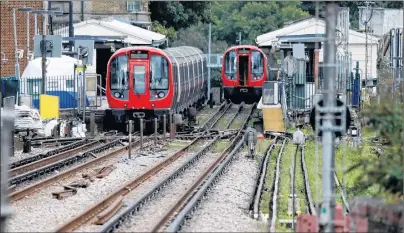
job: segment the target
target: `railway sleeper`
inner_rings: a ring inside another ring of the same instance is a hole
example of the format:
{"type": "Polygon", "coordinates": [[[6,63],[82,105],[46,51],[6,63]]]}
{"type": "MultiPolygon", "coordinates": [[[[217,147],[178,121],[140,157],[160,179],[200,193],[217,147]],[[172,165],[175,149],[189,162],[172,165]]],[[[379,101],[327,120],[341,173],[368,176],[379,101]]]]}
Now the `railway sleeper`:
{"type": "Polygon", "coordinates": [[[53,197],[54,197],[59,200],[61,200],[70,196],[72,196],[76,194],[77,194],[77,190],[75,189],[68,189],[66,190],[61,191],[57,192],[54,192],[52,193],[53,197]]]}

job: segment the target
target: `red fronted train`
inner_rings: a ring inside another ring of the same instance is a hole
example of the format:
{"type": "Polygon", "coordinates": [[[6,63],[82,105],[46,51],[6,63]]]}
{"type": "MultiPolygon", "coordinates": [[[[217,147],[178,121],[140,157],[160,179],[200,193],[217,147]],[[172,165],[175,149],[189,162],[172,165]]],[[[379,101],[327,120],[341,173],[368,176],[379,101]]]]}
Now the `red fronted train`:
{"type": "Polygon", "coordinates": [[[173,116],[179,121],[184,117],[195,117],[197,108],[205,101],[207,85],[207,63],[206,58],[200,49],[192,47],[184,46],[162,50],[157,48],[140,46],[138,47],[128,47],[117,50],[112,56],[108,62],[106,83],[106,94],[109,106],[104,118],[104,129],[108,130],[113,129],[120,129],[126,131],[128,120],[135,120],[135,127],[139,125],[137,122],[142,117],[146,122],[151,123],[154,118],[158,118],[159,122],[162,123],[163,114],[167,116],[167,126],[173,116]]]}
{"type": "Polygon", "coordinates": [[[235,103],[243,101],[247,103],[258,102],[261,97],[263,84],[268,78],[267,58],[262,50],[257,47],[248,45],[241,45],[239,46],[235,46],[230,48],[224,53],[222,65],[222,80],[224,91],[224,95],[225,99],[230,100],[235,103]]]}

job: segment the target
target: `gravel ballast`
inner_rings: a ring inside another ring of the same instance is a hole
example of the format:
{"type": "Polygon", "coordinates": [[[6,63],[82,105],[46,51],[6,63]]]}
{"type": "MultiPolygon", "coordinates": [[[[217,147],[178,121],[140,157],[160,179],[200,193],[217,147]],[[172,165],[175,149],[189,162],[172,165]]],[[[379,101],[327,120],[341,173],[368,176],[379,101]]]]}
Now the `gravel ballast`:
{"type": "Polygon", "coordinates": [[[201,203],[190,219],[184,224],[181,230],[183,232],[267,232],[266,223],[253,220],[248,215],[250,200],[254,193],[255,184],[255,180],[259,167],[258,163],[250,158],[246,158],[246,153],[240,153],[236,159],[229,165],[228,169],[220,178],[218,182],[213,189],[201,203]]]}
{"type": "MultiPolygon", "coordinates": [[[[150,179],[145,182],[139,186],[134,190],[125,196],[125,202],[129,202],[136,199],[141,197],[149,191],[154,186],[160,182],[181,166],[188,160],[194,156],[197,150],[198,149],[192,150],[192,149],[188,151],[175,161],[159,172],[150,179]]],[[[96,225],[86,224],[75,231],[78,232],[99,232],[100,227],[96,225]]],[[[191,148],[201,148],[210,142],[205,140],[203,143],[199,143],[191,148]]],[[[125,211],[125,208],[122,208],[121,211],[125,211]]],[[[145,211],[145,209],[142,209],[141,212],[145,211]]],[[[162,192],[165,193],[165,191],[162,192]]],[[[154,200],[151,201],[154,202],[154,200]]],[[[124,223],[127,224],[129,223],[124,223]]]]}
{"type": "MultiPolygon", "coordinates": [[[[159,153],[155,153],[143,151],[142,154],[146,153],[149,156],[139,156],[131,160],[127,160],[127,152],[102,162],[90,168],[77,173],[74,175],[62,180],[42,189],[38,192],[28,196],[23,199],[11,204],[14,213],[8,222],[7,228],[9,232],[44,232],[53,231],[59,226],[82,212],[105,197],[128,181],[139,175],[147,169],[165,158],[165,155],[173,153],[175,151],[167,151],[159,153]],[[73,182],[82,179],[82,174],[89,172],[96,168],[100,168],[113,164],[116,168],[109,175],[102,179],[95,179],[86,189],[77,188],[77,194],[62,200],[58,200],[52,197],[52,192],[61,191],[64,185],[68,185],[73,182]]],[[[137,150],[135,148],[132,153],[136,154],[137,150]]]]}
{"type": "Polygon", "coordinates": [[[116,232],[151,232],[153,228],[166,213],[178,200],[183,194],[214,161],[219,157],[220,153],[207,153],[196,162],[193,166],[188,169],[180,176],[173,180],[164,190],[160,191],[160,195],[155,199],[148,203],[145,207],[141,209],[139,213],[133,217],[121,227],[116,232]]]}

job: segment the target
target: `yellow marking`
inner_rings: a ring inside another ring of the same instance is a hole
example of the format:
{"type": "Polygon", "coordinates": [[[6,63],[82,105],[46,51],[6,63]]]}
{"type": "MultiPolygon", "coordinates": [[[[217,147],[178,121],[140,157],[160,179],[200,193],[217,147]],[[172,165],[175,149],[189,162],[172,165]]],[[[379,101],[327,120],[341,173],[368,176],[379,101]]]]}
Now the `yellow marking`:
{"type": "Polygon", "coordinates": [[[40,115],[42,119],[46,119],[53,118],[59,119],[59,98],[58,96],[44,95],[40,95],[40,115]]]}
{"type": "Polygon", "coordinates": [[[262,108],[263,115],[264,129],[266,131],[270,131],[285,132],[285,126],[283,118],[282,109],[280,105],[279,106],[275,106],[270,108],[262,108]]]}

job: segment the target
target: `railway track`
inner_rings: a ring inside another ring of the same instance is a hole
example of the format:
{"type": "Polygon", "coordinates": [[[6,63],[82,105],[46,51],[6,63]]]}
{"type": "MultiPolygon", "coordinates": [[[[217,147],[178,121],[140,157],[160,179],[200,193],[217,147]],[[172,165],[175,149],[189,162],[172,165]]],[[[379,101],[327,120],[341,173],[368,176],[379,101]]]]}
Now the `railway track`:
{"type": "MultiPolygon", "coordinates": [[[[128,182],[123,186],[112,193],[96,204],[90,207],[82,213],[68,222],[59,227],[55,232],[71,232],[83,226],[92,220],[99,222],[107,221],[121,207],[123,198],[135,189],[152,178],[158,173],[185,155],[189,152],[195,153],[195,148],[200,148],[203,141],[210,137],[210,139],[215,138],[213,141],[216,141],[218,137],[204,133],[200,133],[193,141],[163,161],[148,170],[136,178],[128,182]]],[[[223,104],[214,115],[205,122],[210,123],[217,119],[217,114],[222,111],[223,104]]],[[[202,154],[206,149],[213,145],[209,144],[202,148],[197,154],[202,154]]],[[[213,124],[205,125],[205,126],[209,131],[213,124]]],[[[193,159],[188,162],[192,163],[193,159]]],[[[197,159],[198,157],[193,158],[197,159]]]]}
{"type": "MultiPolygon", "coordinates": [[[[104,226],[100,231],[108,231],[113,230],[120,226],[124,219],[135,214],[148,202],[157,196],[157,193],[161,192],[170,182],[172,182],[199,160],[202,158],[202,161],[207,158],[211,160],[210,156],[203,156],[217,145],[223,142],[219,136],[206,133],[224,114],[225,110],[231,105],[222,105],[205,123],[204,127],[207,131],[198,135],[192,142],[160,163],[150,169],[138,177],[130,181],[96,204],[92,206],[78,216],[74,218],[57,229],[56,232],[70,232],[75,230],[86,231],[86,226],[91,228],[91,231],[97,230],[88,225],[91,221],[104,226]],[[184,156],[188,159],[176,169],[161,180],[151,188],[147,188],[147,192],[143,195],[134,199],[132,195],[136,195],[143,186],[148,185],[150,186],[153,179],[161,173],[167,172],[166,168],[184,156]],[[201,147],[200,143],[204,141],[208,135],[211,135],[210,140],[207,144],[201,147]],[[126,199],[127,207],[122,209],[124,199],[126,199]],[[200,149],[196,151],[191,148],[200,149]]],[[[222,161],[230,151],[241,139],[241,127],[239,132],[230,143],[226,142],[226,148],[217,161],[222,161]]],[[[247,117],[244,122],[243,126],[247,123],[248,119],[247,117]]],[[[204,164],[210,164],[205,162],[204,164]]]]}
{"type": "MultiPolygon", "coordinates": [[[[187,185],[185,187],[179,188],[173,185],[170,191],[166,191],[175,197],[179,196],[184,189],[187,190],[178,200],[174,201],[173,205],[154,227],[151,231],[155,232],[160,230],[165,227],[169,223],[173,221],[181,225],[183,219],[182,217],[188,214],[189,205],[195,206],[195,204],[201,200],[202,195],[199,191],[203,190],[204,194],[214,183],[220,174],[222,174],[224,167],[229,164],[235,154],[244,144],[241,133],[241,129],[247,124],[248,116],[244,121],[243,127],[239,128],[239,133],[233,138],[231,142],[226,144],[225,149],[217,156],[205,156],[210,161],[207,163],[203,161],[200,169],[198,164],[193,168],[199,171],[191,170],[190,174],[202,174],[201,176],[195,177],[195,175],[190,175],[193,177],[187,177],[186,181],[187,185]],[[191,200],[195,193],[199,193],[198,200],[191,200]],[[175,215],[181,211],[186,211],[181,215],[175,215]],[[208,163],[210,166],[204,169],[208,163]],[[211,180],[212,177],[216,177],[216,179],[211,180]],[[173,194],[171,190],[176,189],[173,194]],[[193,183],[189,182],[196,181],[193,183]]],[[[144,212],[141,214],[137,213],[159,193],[163,191],[161,190],[181,174],[185,172],[185,169],[201,157],[219,138],[216,138],[179,168],[173,172],[166,178],[152,188],[151,190],[141,197],[136,199],[128,204],[130,206],[117,214],[104,224],[100,231],[103,232],[113,232],[122,227],[122,223],[131,218],[131,216],[144,216],[144,212]]],[[[162,203],[170,202],[170,200],[165,198],[158,203],[162,203]]],[[[138,231],[139,229],[124,229],[123,231],[138,231]]],[[[146,214],[146,216],[156,217],[157,213],[151,212],[152,216],[146,214]]],[[[141,229],[141,231],[150,231],[150,229],[141,229]]],[[[215,121],[220,120],[217,117],[215,121]]],[[[135,220],[135,223],[141,221],[135,220]]],[[[252,107],[250,111],[251,114],[252,107]]]]}
{"type": "MultiPolygon", "coordinates": [[[[117,140],[112,141],[88,150],[83,153],[52,163],[44,167],[41,167],[33,171],[25,173],[21,175],[10,178],[11,183],[30,179],[44,175],[44,173],[48,173],[53,170],[81,160],[86,160],[84,163],[78,164],[65,170],[55,175],[50,176],[38,182],[29,185],[18,190],[13,190],[12,186],[9,189],[9,200],[13,202],[21,199],[31,194],[36,192],[42,188],[63,179],[83,170],[91,167],[99,163],[110,159],[121,154],[127,150],[129,146],[122,143],[118,138],[117,140]],[[98,154],[96,153],[104,152],[109,149],[107,153],[98,154]],[[117,149],[109,150],[118,145],[117,149]]],[[[132,147],[136,147],[140,145],[140,140],[136,140],[132,143],[132,147]]],[[[144,143],[151,141],[153,137],[145,137],[144,143]]]]}
{"type": "Polygon", "coordinates": [[[35,162],[24,165],[11,170],[11,177],[9,180],[9,185],[18,185],[27,181],[31,181],[39,178],[50,173],[68,166],[78,163],[91,157],[97,158],[97,154],[114,147],[119,146],[123,147],[122,143],[119,139],[103,143],[100,141],[93,141],[71,150],[42,159],[35,162]],[[80,153],[79,152],[84,150],[84,152],[80,153]]]}
{"type": "Polygon", "coordinates": [[[228,129],[236,117],[240,112],[243,108],[244,103],[242,103],[238,105],[231,104],[221,117],[221,118],[216,121],[212,126],[212,130],[223,130],[228,129]]]}
{"type": "Polygon", "coordinates": [[[269,160],[272,155],[273,150],[278,139],[278,137],[276,137],[267,149],[264,157],[261,162],[260,171],[254,195],[251,206],[250,207],[250,211],[252,211],[252,215],[254,219],[258,219],[259,218],[260,210],[260,205],[265,184],[268,171],[270,168],[268,169],[269,160]]]}
{"type": "Polygon", "coordinates": [[[277,212],[278,200],[279,189],[280,171],[281,159],[285,145],[286,141],[286,139],[284,139],[282,143],[282,145],[277,156],[276,165],[275,175],[273,183],[273,191],[271,197],[270,214],[271,212],[270,219],[270,232],[275,232],[276,223],[277,219],[278,211],[277,212]]]}

